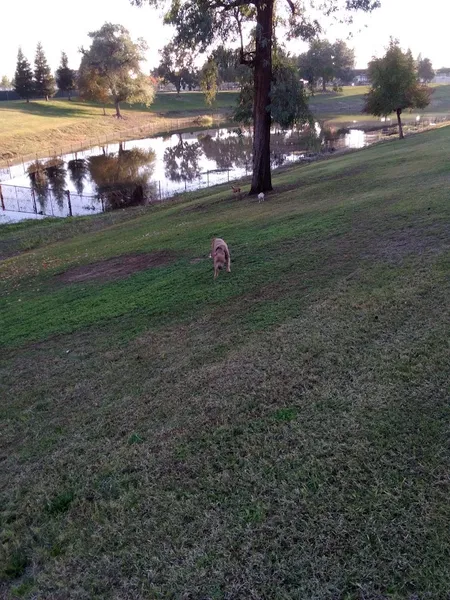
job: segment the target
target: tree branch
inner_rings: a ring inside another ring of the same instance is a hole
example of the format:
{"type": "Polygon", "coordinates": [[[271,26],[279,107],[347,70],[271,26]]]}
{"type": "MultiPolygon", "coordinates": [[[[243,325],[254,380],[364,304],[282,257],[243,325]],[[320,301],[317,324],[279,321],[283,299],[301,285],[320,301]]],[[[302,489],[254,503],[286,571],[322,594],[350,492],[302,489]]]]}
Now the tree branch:
{"type": "Polygon", "coordinates": [[[215,9],[217,8],[221,8],[225,10],[230,10],[238,7],[245,6],[249,4],[248,0],[233,0],[229,1],[223,0],[214,0],[209,3],[209,8],[215,9]]]}
{"type": "Polygon", "coordinates": [[[291,0],[286,0],[288,5],[291,10],[292,15],[294,16],[296,13],[296,7],[293,1],[291,0]]]}

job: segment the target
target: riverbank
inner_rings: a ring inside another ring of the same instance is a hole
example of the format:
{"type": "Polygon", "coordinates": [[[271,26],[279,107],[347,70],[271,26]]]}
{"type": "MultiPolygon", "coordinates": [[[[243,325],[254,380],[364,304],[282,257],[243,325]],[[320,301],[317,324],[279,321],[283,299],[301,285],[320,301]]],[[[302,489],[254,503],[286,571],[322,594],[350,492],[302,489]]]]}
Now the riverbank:
{"type": "Polygon", "coordinates": [[[0,169],[22,162],[85,149],[93,146],[139,138],[175,130],[207,124],[218,124],[224,122],[229,118],[236,99],[236,92],[220,92],[213,108],[206,107],[202,93],[194,93],[179,94],[159,94],[151,107],[125,105],[123,109],[123,119],[115,119],[112,107],[106,107],[105,114],[102,106],[77,100],[70,101],[66,100],[36,101],[28,103],[20,101],[0,102],[0,169]]]}

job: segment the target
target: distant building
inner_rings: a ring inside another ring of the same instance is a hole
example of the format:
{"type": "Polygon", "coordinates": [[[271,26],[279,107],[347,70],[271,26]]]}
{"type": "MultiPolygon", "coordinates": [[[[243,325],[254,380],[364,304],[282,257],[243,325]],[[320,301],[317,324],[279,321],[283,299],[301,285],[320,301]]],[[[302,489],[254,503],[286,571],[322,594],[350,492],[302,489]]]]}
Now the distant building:
{"type": "Polygon", "coordinates": [[[367,69],[355,69],[353,72],[353,84],[356,85],[368,85],[370,82],[367,69]]]}

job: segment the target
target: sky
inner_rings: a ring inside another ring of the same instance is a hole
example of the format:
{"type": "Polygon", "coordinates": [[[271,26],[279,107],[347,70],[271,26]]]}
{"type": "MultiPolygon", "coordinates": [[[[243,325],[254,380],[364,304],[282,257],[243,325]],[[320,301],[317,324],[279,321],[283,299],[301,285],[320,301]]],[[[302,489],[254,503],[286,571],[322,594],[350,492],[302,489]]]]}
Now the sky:
{"type": "MultiPolygon", "coordinates": [[[[61,51],[67,52],[71,68],[78,68],[80,60],[79,47],[89,45],[88,32],[99,29],[105,21],[122,24],[130,31],[132,38],[144,38],[149,46],[145,70],[152,70],[158,63],[158,51],[171,39],[171,28],[162,25],[161,11],[148,7],[139,8],[132,6],[128,0],[79,0],[68,2],[64,0],[16,0],[9,3],[0,38],[0,76],[5,75],[11,78],[15,70],[18,46],[22,46],[23,53],[33,65],[36,46],[41,41],[52,71],[59,66],[61,51]]],[[[351,27],[330,24],[326,30],[326,37],[332,41],[343,38],[355,51],[357,68],[365,68],[372,56],[382,56],[391,36],[398,38],[403,49],[411,48],[414,56],[420,54],[431,59],[434,69],[450,65],[450,52],[447,40],[450,17],[450,3],[445,0],[430,0],[414,9],[412,0],[381,0],[382,6],[370,15],[358,15],[351,27]],[[349,32],[353,34],[348,40],[349,32]]],[[[298,54],[307,50],[307,45],[299,41],[289,42],[288,49],[293,53],[298,54]]]]}

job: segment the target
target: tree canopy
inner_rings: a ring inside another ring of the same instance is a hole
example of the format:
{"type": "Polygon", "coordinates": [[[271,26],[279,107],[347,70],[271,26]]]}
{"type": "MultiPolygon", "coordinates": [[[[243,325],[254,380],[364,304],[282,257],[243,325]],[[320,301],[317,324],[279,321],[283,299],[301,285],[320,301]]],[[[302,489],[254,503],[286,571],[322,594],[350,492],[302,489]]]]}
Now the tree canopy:
{"type": "Polygon", "coordinates": [[[160,63],[155,71],[156,75],[162,78],[165,83],[169,83],[175,86],[178,95],[183,87],[184,90],[187,86],[190,90],[196,84],[197,80],[193,63],[194,59],[193,53],[188,49],[173,43],[169,43],[160,51],[161,59],[160,63]]]}
{"type": "Polygon", "coordinates": [[[417,61],[417,65],[418,75],[419,79],[424,82],[427,83],[431,82],[435,75],[435,71],[434,70],[430,58],[423,58],[419,56],[417,61]]]}
{"type": "Polygon", "coordinates": [[[216,63],[211,57],[203,66],[200,72],[200,84],[201,88],[205,95],[206,103],[211,106],[215,100],[217,95],[218,85],[218,68],[216,63]]]}
{"type": "Polygon", "coordinates": [[[4,75],[3,75],[0,80],[0,89],[7,90],[11,89],[11,82],[8,76],[4,75]]]}
{"type": "Polygon", "coordinates": [[[45,55],[41,43],[38,43],[37,46],[35,58],[34,83],[34,91],[38,97],[43,97],[47,100],[56,93],[56,87],[55,80],[52,74],[45,55]]]}
{"type": "Polygon", "coordinates": [[[316,87],[321,79],[322,89],[325,92],[327,84],[334,80],[347,81],[351,78],[352,71],[354,67],[355,59],[353,49],[349,48],[344,41],[339,40],[332,44],[327,40],[311,40],[310,47],[307,52],[299,56],[298,64],[301,77],[307,80],[309,86],[313,91],[316,87]]]}
{"type": "Polygon", "coordinates": [[[410,51],[403,52],[400,47],[398,41],[391,39],[390,43],[385,55],[381,58],[376,58],[371,61],[368,69],[371,87],[365,101],[363,112],[377,116],[386,116],[394,112],[397,114],[400,138],[404,137],[401,119],[401,115],[404,110],[416,108],[421,109],[425,108],[430,102],[431,91],[427,86],[420,84],[414,59],[410,51]]]}
{"type": "MultiPolygon", "coordinates": [[[[250,67],[253,73],[253,175],[250,193],[254,194],[272,189],[270,160],[271,86],[273,73],[272,56],[274,33],[280,24],[286,25],[286,36],[292,38],[311,39],[321,31],[321,26],[318,20],[311,15],[300,0],[288,0],[275,4],[275,0],[130,0],[131,3],[139,6],[146,3],[154,5],[166,5],[165,23],[175,27],[174,43],[204,53],[213,43],[240,40],[240,62],[250,67]],[[246,52],[245,35],[252,26],[255,40],[254,48],[246,52]]],[[[379,0],[328,0],[322,7],[325,14],[329,16],[349,15],[353,10],[370,11],[379,6],[379,0]]]]}
{"type": "Polygon", "coordinates": [[[17,59],[17,64],[14,79],[14,89],[19,96],[29,102],[30,97],[33,97],[34,89],[33,73],[29,62],[24,55],[21,48],[19,47],[17,59]]]}
{"type": "Polygon", "coordinates": [[[68,93],[69,101],[70,99],[70,93],[76,89],[76,75],[75,71],[69,68],[67,55],[62,51],[61,58],[61,63],[59,67],[56,72],[56,82],[59,90],[64,93],[68,93]]]}
{"type": "MultiPolygon", "coordinates": [[[[269,112],[271,119],[271,123],[276,123],[283,129],[287,130],[296,125],[302,125],[312,121],[312,116],[309,110],[305,90],[298,76],[298,72],[294,62],[282,50],[278,49],[273,56],[273,73],[271,82],[269,112]]],[[[234,112],[234,119],[238,122],[248,125],[252,122],[253,115],[254,95],[253,83],[250,76],[242,79],[237,109],[234,112]]]]}
{"type": "Polygon", "coordinates": [[[218,71],[218,78],[220,83],[233,83],[239,81],[243,73],[246,69],[245,66],[240,64],[240,56],[239,49],[231,48],[227,48],[222,45],[213,50],[210,58],[216,63],[218,71]]]}
{"type": "Polygon", "coordinates": [[[115,106],[117,118],[121,118],[120,102],[140,102],[147,105],[151,104],[154,97],[154,88],[149,77],[143,74],[140,67],[140,62],[144,60],[144,52],[147,46],[143,40],[133,42],[127,30],[122,26],[109,23],[105,23],[100,30],[89,33],[92,43],[88,50],[80,49],[83,55],[79,71],[79,90],[82,97],[104,103],[111,99],[115,106]]]}

